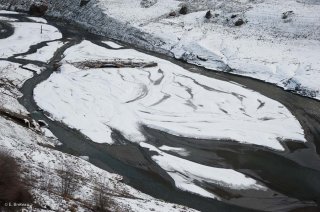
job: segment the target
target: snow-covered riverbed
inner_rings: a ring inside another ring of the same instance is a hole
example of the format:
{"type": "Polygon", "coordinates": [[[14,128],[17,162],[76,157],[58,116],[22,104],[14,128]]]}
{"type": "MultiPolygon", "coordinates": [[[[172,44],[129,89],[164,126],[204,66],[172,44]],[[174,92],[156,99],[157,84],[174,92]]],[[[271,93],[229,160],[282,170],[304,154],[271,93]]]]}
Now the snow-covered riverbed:
{"type": "Polygon", "coordinates": [[[146,140],[140,130],[141,125],[161,130],[185,137],[190,137],[204,139],[228,140],[265,146],[279,150],[284,150],[280,143],[284,140],[293,140],[304,142],[304,133],[299,123],[286,108],[280,104],[259,94],[234,83],[229,83],[205,77],[198,74],[192,74],[180,67],[171,63],[130,49],[118,50],[112,50],[97,46],[87,41],[82,42],[66,51],[59,71],[55,73],[46,81],[35,88],[35,99],[39,106],[49,112],[55,118],[79,130],[96,142],[113,144],[110,134],[114,128],[120,131],[130,140],[138,142],[146,140]],[[101,61],[106,60],[139,60],[147,62],[157,62],[158,66],[151,68],[121,68],[79,69],[69,64],[83,62],[87,60],[101,61]]]}
{"type": "MultiPolygon", "coordinates": [[[[7,21],[11,19],[15,27],[20,28],[31,26],[36,30],[42,24],[49,34],[36,36],[38,40],[29,39],[31,33],[21,36],[13,35],[0,41],[16,38],[21,42],[26,39],[23,48],[13,44],[9,54],[0,63],[1,79],[8,79],[13,82],[9,91],[5,86],[1,95],[6,96],[11,95],[9,100],[1,101],[3,107],[16,112],[28,112],[15,100],[22,95],[18,89],[28,78],[40,76],[35,82],[45,81],[39,84],[34,91],[36,103],[49,114],[54,123],[61,122],[79,131],[102,147],[108,147],[126,145],[115,139],[114,132],[124,136],[123,140],[138,148],[141,153],[124,156],[138,162],[141,155],[157,169],[156,174],[173,183],[178,189],[206,197],[244,206],[245,202],[241,198],[250,198],[258,201],[260,205],[250,204],[245,207],[261,208],[266,205],[277,209],[280,202],[287,208],[294,208],[303,205],[314,205],[314,202],[301,202],[269,188],[269,182],[278,188],[271,173],[272,178],[264,174],[269,168],[269,161],[262,161],[272,155],[269,159],[281,162],[284,170],[298,171],[312,177],[319,176],[307,168],[287,160],[291,157],[301,159],[299,155],[312,146],[308,132],[304,130],[295,116],[282,104],[234,82],[215,79],[196,73],[192,73],[180,66],[163,59],[148,55],[112,42],[105,39],[101,40],[89,39],[66,49],[59,64],[53,63],[51,58],[58,49],[65,44],[72,45],[72,38],[65,37],[60,39],[61,35],[57,28],[51,26],[41,19],[35,19],[36,23],[22,23],[9,16],[7,21]],[[227,150],[237,155],[229,159],[228,154],[224,155],[210,149],[215,142],[239,147],[227,150]],[[145,131],[146,127],[164,134],[175,136],[177,143],[169,139],[165,144],[156,137],[150,138],[150,134],[145,131]],[[142,64],[142,66],[133,68],[127,67],[99,67],[105,61],[120,63],[142,64]],[[257,153],[249,153],[245,159],[240,159],[247,149],[257,153]],[[193,140],[187,145],[181,145],[182,141],[188,138],[193,140]],[[245,165],[248,161],[260,164],[258,167],[245,165]],[[89,64],[97,64],[96,68],[85,67],[89,64]],[[54,69],[60,64],[59,69],[51,74],[50,70],[54,69]],[[153,64],[153,67],[144,67],[143,64],[153,64]],[[192,145],[197,145],[196,151],[191,149],[192,145]],[[15,105],[7,104],[12,100],[15,105]],[[233,164],[242,164],[238,168],[233,164]],[[216,157],[220,161],[213,161],[216,157]],[[231,159],[237,162],[230,163],[231,159]]],[[[37,171],[44,165],[56,160],[62,163],[58,157],[65,158],[82,167],[74,167],[80,172],[93,172],[92,175],[104,175],[111,180],[110,173],[103,171],[84,161],[67,156],[62,153],[36,146],[35,142],[48,145],[46,138],[36,135],[29,130],[1,118],[0,123],[5,131],[0,131],[5,141],[4,147],[14,151],[18,146],[22,153],[15,156],[30,163],[34,163],[37,171]],[[19,145],[22,139],[19,134],[33,141],[19,145]],[[13,136],[15,132],[20,136],[13,136]],[[25,158],[24,154],[31,155],[25,158]]],[[[139,206],[147,211],[152,210],[179,211],[184,210],[181,206],[164,203],[138,192],[122,183],[121,188],[129,189],[130,195],[144,200],[138,201],[115,198],[117,203],[136,211],[139,206]]],[[[42,112],[33,110],[29,111],[36,117],[42,112]]],[[[85,186],[84,191],[90,193],[91,189],[85,186]]],[[[58,207],[51,198],[52,207],[58,207]]],[[[297,182],[306,182],[297,177],[297,182]]],[[[290,180],[287,187],[293,187],[290,180]]],[[[316,188],[309,193],[316,194],[316,188]]],[[[121,151],[117,154],[129,154],[121,151]]],[[[143,168],[143,164],[134,164],[143,168]]],[[[44,169],[48,174],[51,170],[44,169]]],[[[60,57],[55,56],[55,61],[60,57]]],[[[116,178],[114,183],[119,183],[116,178]]],[[[30,98],[25,100],[34,101],[30,98]]]]}
{"type": "MultiPolygon", "coordinates": [[[[23,95],[19,90],[24,83],[29,79],[39,74],[44,70],[47,63],[53,56],[56,51],[62,46],[63,42],[50,42],[63,37],[57,28],[50,25],[36,23],[31,21],[38,21],[45,22],[44,19],[30,19],[30,22],[19,22],[18,19],[7,18],[6,20],[14,27],[14,34],[6,38],[0,40],[0,50],[1,52],[0,69],[0,146],[1,154],[6,153],[15,158],[23,169],[21,176],[27,181],[32,180],[31,190],[34,200],[35,207],[26,209],[31,211],[67,211],[76,204],[77,211],[91,211],[90,208],[94,207],[98,184],[102,187],[106,188],[109,198],[109,210],[132,211],[196,211],[187,207],[169,203],[156,199],[137,190],[121,182],[122,177],[99,168],[84,160],[90,158],[86,157],[76,157],[53,149],[59,143],[49,129],[43,128],[42,132],[38,132],[28,127],[27,120],[25,125],[11,119],[6,115],[7,111],[10,113],[28,117],[29,113],[17,100],[23,95]],[[67,168],[72,169],[74,179],[72,181],[78,185],[70,199],[66,200],[60,194],[59,186],[61,182],[61,176],[59,171],[67,168]],[[40,50],[33,53],[30,46],[40,44],[44,47],[39,46],[40,50]],[[22,56],[27,53],[31,49],[31,54],[27,56],[22,56]],[[35,30],[43,27],[43,32],[35,30]],[[40,64],[44,65],[39,68],[40,64]]],[[[0,211],[5,210],[1,204],[0,211]]]]}
{"type": "MultiPolygon", "coordinates": [[[[180,136],[202,139],[211,139],[259,145],[279,150],[284,150],[280,142],[286,140],[293,140],[299,142],[305,142],[304,133],[299,123],[284,106],[257,93],[231,82],[225,82],[190,73],[185,69],[164,60],[141,53],[131,49],[105,49],[86,40],[65,51],[61,66],[48,80],[38,85],[34,92],[36,102],[41,108],[50,113],[52,118],[62,122],[73,128],[77,129],[95,142],[112,144],[114,142],[111,135],[114,129],[119,131],[129,140],[133,142],[147,142],[141,127],[146,126],[180,136]],[[80,64],[89,61],[127,61],[156,62],[158,66],[149,68],[76,68],[80,64]]],[[[209,197],[216,197],[193,182],[204,181],[229,187],[233,189],[260,189],[264,190],[263,186],[239,173],[232,170],[206,167],[200,164],[189,162],[164,153],[149,145],[141,143],[143,147],[159,153],[158,157],[153,157],[157,163],[173,177],[177,187],[209,197]],[[176,158],[177,165],[166,165],[172,158],[176,158]],[[208,169],[204,174],[198,170],[208,169]],[[180,173],[173,175],[169,173],[180,173]]]]}

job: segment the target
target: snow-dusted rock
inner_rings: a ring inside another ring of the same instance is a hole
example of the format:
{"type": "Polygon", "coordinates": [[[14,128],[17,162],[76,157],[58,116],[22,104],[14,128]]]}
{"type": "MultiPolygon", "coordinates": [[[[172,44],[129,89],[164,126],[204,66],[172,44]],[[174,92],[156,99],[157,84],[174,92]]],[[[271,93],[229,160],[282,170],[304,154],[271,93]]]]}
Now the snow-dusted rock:
{"type": "Polygon", "coordinates": [[[159,1],[157,0],[141,0],[140,5],[145,8],[148,8],[154,5],[159,1]]]}

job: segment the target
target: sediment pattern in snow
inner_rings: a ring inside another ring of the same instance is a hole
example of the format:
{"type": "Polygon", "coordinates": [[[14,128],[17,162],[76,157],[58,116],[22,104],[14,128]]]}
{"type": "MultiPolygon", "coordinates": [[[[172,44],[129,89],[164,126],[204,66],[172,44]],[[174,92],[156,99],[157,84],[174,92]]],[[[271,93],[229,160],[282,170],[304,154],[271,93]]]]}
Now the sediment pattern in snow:
{"type": "MultiPolygon", "coordinates": [[[[107,49],[98,46],[88,41],[83,41],[82,43],[68,49],[64,54],[62,65],[58,71],[52,74],[48,80],[38,85],[35,90],[35,99],[39,106],[49,112],[55,120],[59,120],[80,131],[94,141],[101,143],[114,143],[111,137],[112,129],[118,130],[130,141],[139,142],[142,147],[156,153],[152,158],[173,180],[177,188],[211,198],[219,198],[219,196],[205,188],[205,184],[211,184],[229,189],[244,190],[252,189],[265,191],[267,188],[245,175],[231,169],[217,168],[202,165],[165,153],[153,146],[144,142],[146,139],[140,127],[143,125],[182,136],[200,138],[229,139],[247,143],[252,143],[278,149],[283,149],[276,137],[281,135],[287,138],[304,140],[300,126],[294,118],[285,108],[273,101],[233,83],[229,83],[190,73],[186,70],[169,62],[129,49],[107,49]],[[76,68],[89,61],[112,61],[112,59],[145,63],[156,62],[158,66],[150,68],[106,68],[84,69],[76,68]],[[284,133],[280,126],[280,121],[289,124],[299,132],[284,133]],[[247,130],[257,126],[261,127],[260,133],[247,130]],[[268,120],[258,120],[268,115],[268,120]],[[170,160],[175,161],[174,164],[169,165],[170,160]],[[261,134],[261,139],[257,138],[261,134]]],[[[170,150],[178,151],[182,156],[189,153],[181,149],[174,149],[170,150]]],[[[169,149],[162,145],[161,149],[169,149]]]]}
{"type": "Polygon", "coordinates": [[[0,39],[0,58],[7,58],[16,54],[26,52],[29,50],[30,46],[37,44],[44,41],[49,41],[58,39],[62,38],[62,34],[58,30],[58,29],[50,25],[37,23],[17,22],[11,22],[11,24],[14,28],[14,34],[9,37],[4,39],[0,39]],[[42,31],[41,29],[42,26],[42,31]]]}
{"type": "Polygon", "coordinates": [[[231,169],[217,168],[203,165],[190,161],[165,153],[153,146],[143,142],[139,145],[150,150],[158,154],[151,157],[162,168],[174,179],[176,187],[186,191],[199,194],[206,197],[213,198],[220,198],[199,186],[203,182],[217,184],[221,186],[228,187],[235,189],[251,189],[266,190],[266,188],[258,184],[254,179],[246,177],[245,175],[231,169]]]}
{"type": "Polygon", "coordinates": [[[184,69],[167,61],[163,60],[129,49],[113,50],[97,46],[86,41],[67,50],[59,73],[55,73],[46,81],[38,85],[35,90],[35,99],[39,106],[51,113],[53,117],[79,130],[94,141],[101,143],[113,143],[111,136],[111,129],[116,129],[123,133],[127,139],[137,142],[146,141],[140,126],[144,125],[180,136],[207,139],[231,140],[243,143],[260,145],[279,150],[284,149],[280,142],[286,139],[305,142],[304,133],[299,123],[291,113],[281,104],[234,83],[226,82],[206,77],[199,74],[191,73],[184,69]],[[154,61],[158,63],[158,67],[146,68],[119,68],[81,69],[74,67],[71,63],[89,60],[105,60],[109,59],[129,59],[149,62],[154,61]]]}
{"type": "Polygon", "coordinates": [[[47,63],[49,63],[50,59],[54,56],[55,51],[64,45],[65,44],[61,41],[54,41],[52,42],[48,42],[46,46],[42,47],[43,48],[36,50],[38,51],[32,54],[26,55],[25,55],[17,57],[17,58],[21,58],[29,60],[39,61],[47,63]]]}

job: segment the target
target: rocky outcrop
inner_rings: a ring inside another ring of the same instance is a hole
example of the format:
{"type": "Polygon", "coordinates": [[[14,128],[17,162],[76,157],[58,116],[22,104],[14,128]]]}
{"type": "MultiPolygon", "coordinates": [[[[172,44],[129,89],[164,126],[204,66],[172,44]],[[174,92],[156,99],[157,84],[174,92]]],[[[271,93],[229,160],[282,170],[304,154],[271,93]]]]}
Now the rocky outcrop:
{"type": "Polygon", "coordinates": [[[205,18],[209,19],[213,17],[212,16],[210,9],[209,12],[208,10],[205,16],[205,18]]]}
{"type": "Polygon", "coordinates": [[[34,3],[30,6],[29,13],[30,15],[35,16],[36,16],[40,17],[45,15],[45,14],[48,9],[48,7],[47,3],[43,2],[38,2],[40,3],[34,3]]]}
{"type": "Polygon", "coordinates": [[[183,5],[180,10],[179,13],[183,15],[186,15],[188,12],[188,7],[185,5],[183,5]]]}
{"type": "Polygon", "coordinates": [[[243,19],[237,19],[239,20],[235,21],[234,25],[235,23],[235,26],[240,26],[244,24],[245,23],[243,19]]]}
{"type": "Polygon", "coordinates": [[[140,5],[145,8],[148,8],[156,4],[157,2],[157,0],[141,0],[140,5]]]}
{"type": "Polygon", "coordinates": [[[91,1],[89,0],[81,0],[80,5],[80,7],[82,7],[86,5],[91,1]]]}

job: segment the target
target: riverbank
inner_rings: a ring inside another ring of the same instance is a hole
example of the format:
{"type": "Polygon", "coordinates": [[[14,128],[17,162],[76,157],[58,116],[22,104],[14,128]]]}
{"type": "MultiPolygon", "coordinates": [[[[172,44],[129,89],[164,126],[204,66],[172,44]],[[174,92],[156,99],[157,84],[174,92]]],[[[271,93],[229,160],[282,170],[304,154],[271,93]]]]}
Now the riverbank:
{"type": "MultiPolygon", "coordinates": [[[[265,182],[272,188],[285,194],[285,197],[275,191],[271,191],[270,195],[277,194],[262,205],[263,198],[259,198],[259,204],[251,205],[258,200],[253,197],[253,202],[250,196],[256,196],[249,192],[241,198],[232,197],[227,202],[254,208],[267,208],[274,210],[280,210],[278,200],[282,203],[281,208],[285,207],[287,210],[304,207],[308,205],[314,205],[316,200],[318,190],[316,182],[318,172],[314,172],[310,169],[317,169],[318,159],[314,145],[318,139],[317,129],[318,111],[317,113],[318,102],[313,100],[300,97],[286,92],[273,86],[249,79],[224,74],[204,72],[201,68],[175,61],[176,64],[187,67],[187,69],[202,75],[216,78],[227,81],[235,81],[249,87],[256,88],[260,92],[265,92],[265,95],[280,102],[288,107],[293,114],[300,114],[301,120],[297,118],[305,131],[306,137],[308,142],[303,145],[294,145],[294,143],[282,144],[285,147],[286,151],[278,153],[270,150],[250,145],[244,145],[233,143],[220,143],[216,141],[201,141],[197,140],[185,142],[183,137],[172,138],[170,134],[165,136],[176,141],[166,144],[164,139],[160,139],[163,133],[158,134],[149,130],[150,138],[149,143],[153,140],[162,145],[166,145],[179,144],[175,148],[183,148],[192,153],[189,159],[199,163],[214,166],[228,167],[253,177],[261,182],[265,182]],[[295,173],[299,170],[302,174],[298,176],[294,175],[284,176],[272,164],[282,164],[278,167],[288,167],[287,172],[295,173]],[[214,157],[204,160],[198,157],[202,153],[198,152],[205,146],[209,150],[204,154],[211,155],[215,152],[218,157],[214,157]],[[259,165],[243,162],[239,165],[239,161],[258,161],[249,159],[252,157],[261,158],[259,165]],[[263,161],[267,158],[277,158],[274,163],[265,166],[263,161]],[[243,156],[239,155],[239,148],[249,149],[243,156]],[[280,181],[290,182],[289,189],[281,183],[276,183],[280,181]],[[210,148],[204,144],[208,142],[212,143],[217,142],[218,143],[210,148]],[[192,148],[188,149],[191,143],[198,143],[192,148]],[[290,197],[292,196],[300,199],[300,202],[290,197]],[[243,158],[242,160],[236,160],[237,156],[243,158]],[[296,189],[300,190],[299,194],[295,193],[296,189]],[[260,148],[259,154],[252,152],[257,152],[260,148]],[[233,152],[237,152],[237,154],[230,154],[233,152]],[[272,184],[266,182],[271,180],[272,184]],[[307,107],[302,105],[307,103],[307,107]],[[304,114],[312,114],[307,116],[304,114]],[[261,169],[265,170],[261,173],[261,169]],[[284,200],[286,203],[284,207],[284,200]]],[[[221,210],[233,210],[238,211],[242,209],[215,201],[208,201],[202,198],[182,192],[178,192],[169,186],[169,190],[160,190],[168,186],[167,181],[161,185],[150,186],[151,182],[155,184],[154,178],[160,175],[160,170],[156,170],[156,175],[152,174],[142,175],[150,177],[144,178],[147,181],[152,180],[146,185],[141,184],[141,176],[133,174],[134,172],[127,166],[123,166],[117,162],[113,163],[112,157],[103,156],[108,153],[108,151],[97,154],[96,147],[92,147],[88,152],[92,151],[90,155],[95,164],[110,170],[120,167],[116,172],[120,173],[128,178],[128,183],[135,184],[135,187],[148,192],[157,197],[171,201],[180,201],[180,203],[196,207],[201,206],[200,210],[205,211],[216,207],[221,210]],[[172,193],[169,197],[166,193],[172,193]]],[[[88,140],[84,141],[81,136],[76,136],[71,140],[70,130],[63,125],[49,119],[41,112],[37,112],[38,106],[34,103],[33,96],[33,88],[40,82],[48,78],[52,71],[53,63],[50,63],[46,72],[26,82],[22,88],[23,96],[21,100],[33,117],[45,119],[53,129],[54,134],[66,143],[61,149],[65,151],[81,153],[90,146],[92,142],[88,140]]],[[[115,149],[123,149],[118,155],[113,153],[113,157],[117,158],[132,166],[138,161],[143,162],[140,168],[146,169],[150,164],[150,157],[154,155],[145,150],[135,147],[118,147],[110,147],[109,154],[115,149]],[[142,155],[142,160],[138,159],[135,161],[127,157],[123,158],[121,152],[127,154],[129,152],[133,154],[138,158],[142,155]],[[148,163],[144,160],[147,158],[148,163]]],[[[76,29],[63,29],[62,26],[61,31],[65,39],[75,38],[82,39],[76,29]],[[68,30],[70,34],[64,32],[68,30]]],[[[101,39],[89,34],[85,38],[90,40],[95,43],[100,43],[101,39]]],[[[37,49],[43,48],[44,44],[34,46],[34,50],[28,51],[25,55],[37,53],[37,49]]],[[[125,144],[129,141],[120,136],[112,138],[125,144]]],[[[33,63],[35,62],[20,58],[14,62],[33,63]]],[[[62,50],[55,54],[55,60],[64,52],[62,50]]],[[[209,188],[210,184],[203,187],[209,188]]],[[[172,151],[164,150],[172,154],[172,151]]],[[[44,64],[36,62],[37,65],[44,64]]],[[[167,58],[165,59],[174,61],[174,60],[167,58]]],[[[78,131],[74,131],[76,135],[78,131]]]]}
{"type": "MultiPolygon", "coordinates": [[[[81,5],[75,0],[66,1],[50,1],[48,16],[61,18],[70,22],[79,24],[83,27],[92,32],[110,37],[123,42],[133,43],[141,48],[166,54],[174,57],[206,68],[259,79],[276,85],[290,91],[313,98],[319,99],[319,62],[318,53],[320,48],[319,33],[319,16],[317,12],[320,6],[316,1],[304,0],[279,2],[274,0],[254,1],[181,1],[169,0],[156,2],[147,8],[140,5],[140,0],[129,1],[125,0],[119,1],[89,1],[86,5],[81,5]],[[186,6],[186,12],[182,14],[179,9],[186,6]],[[205,14],[210,10],[211,18],[205,18],[205,14]],[[274,5],[277,5],[277,10],[274,10],[274,5]],[[242,24],[236,26],[237,21],[242,24]]],[[[24,5],[16,4],[11,5],[4,0],[0,1],[3,8],[7,8],[28,11],[32,1],[26,1],[24,5]]]]}
{"type": "MultiPolygon", "coordinates": [[[[23,37],[20,41],[25,43],[16,47],[14,41],[8,53],[14,54],[6,58],[2,58],[0,62],[0,78],[1,82],[0,91],[0,105],[13,114],[17,113],[20,116],[26,117],[25,121],[9,116],[0,116],[0,140],[1,152],[9,155],[15,158],[21,168],[22,184],[30,188],[34,203],[22,208],[35,211],[69,210],[86,211],[96,211],[100,206],[104,206],[98,210],[126,211],[136,211],[138,207],[140,211],[195,211],[187,207],[158,200],[135,189],[123,182],[123,177],[113,174],[98,167],[85,160],[91,159],[86,155],[78,154],[74,156],[68,153],[68,147],[64,152],[59,151],[61,143],[70,138],[72,130],[61,131],[63,127],[58,131],[64,135],[63,139],[58,135],[59,139],[55,136],[45,127],[35,129],[40,118],[35,115],[33,110],[28,110],[17,100],[24,95],[19,90],[23,91],[25,85],[29,78],[44,77],[47,72],[47,78],[51,73],[50,68],[52,63],[23,59],[17,57],[35,53],[56,38],[44,33],[37,41],[23,37]],[[67,193],[61,185],[71,185],[67,193]],[[25,53],[23,47],[29,43],[23,39],[30,41],[25,53]]],[[[15,19],[6,17],[6,21],[11,20],[19,22],[12,28],[14,32],[19,34],[17,27],[23,28],[23,24],[27,21],[26,26],[41,26],[27,17],[18,15],[15,19]]],[[[53,52],[53,58],[58,58],[62,52],[72,44],[71,42],[62,47],[55,49],[46,49],[45,53],[53,52]]],[[[43,116],[50,125],[49,128],[55,129],[47,118],[43,116]]],[[[6,211],[7,207],[0,205],[0,209],[6,211]]],[[[50,33],[45,26],[43,26],[44,32],[50,33]]],[[[10,34],[5,37],[10,39],[10,34]]],[[[9,21],[8,25],[13,25],[9,21]]],[[[51,29],[56,29],[50,25],[51,29]]],[[[108,156],[103,158],[107,160],[108,156]]]]}

